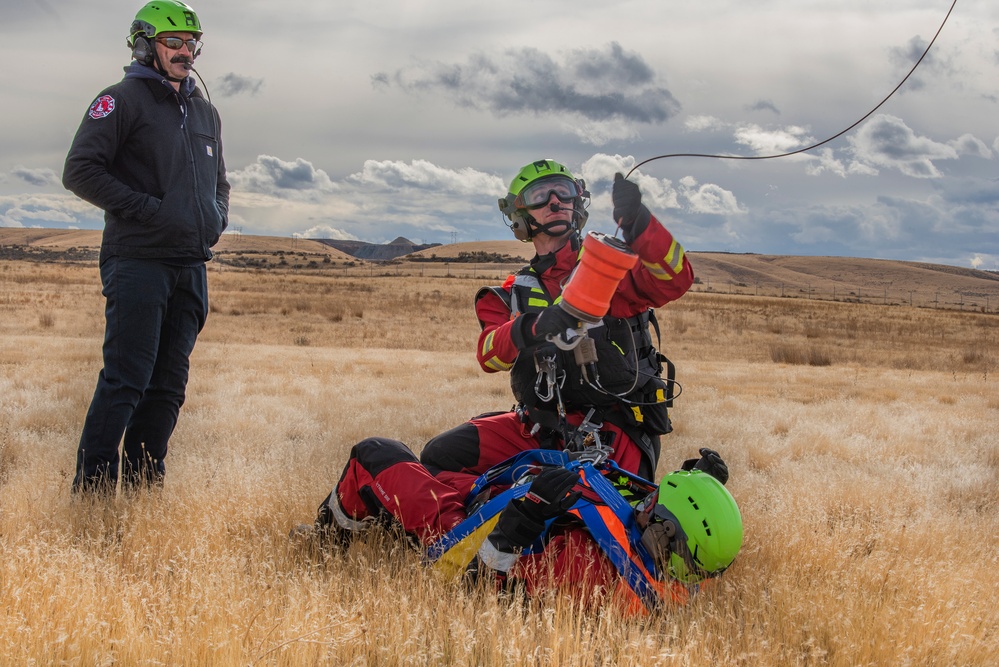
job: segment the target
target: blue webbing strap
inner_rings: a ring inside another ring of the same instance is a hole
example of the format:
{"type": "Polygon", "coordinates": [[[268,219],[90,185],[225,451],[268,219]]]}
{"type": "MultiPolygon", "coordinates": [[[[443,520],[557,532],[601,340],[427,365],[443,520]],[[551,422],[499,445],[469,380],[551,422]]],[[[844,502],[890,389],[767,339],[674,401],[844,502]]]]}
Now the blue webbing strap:
{"type": "Polygon", "coordinates": [[[571,461],[566,453],[556,450],[533,449],[522,452],[494,466],[478,477],[474,483],[465,499],[465,506],[469,507],[476,496],[486,487],[497,484],[510,486],[537,466],[554,466],[570,468],[571,461]]]}
{"type": "Polygon", "coordinates": [[[579,501],[572,509],[576,510],[594,539],[625,581],[648,609],[653,610],[659,600],[659,594],[650,582],[649,577],[655,578],[658,572],[652,560],[640,545],[641,534],[634,517],[634,510],[613,485],[589,463],[582,465],[586,485],[596,492],[604,503],[614,514],[621,523],[627,533],[630,545],[630,555],[615,538],[595,505],[591,502],[579,501]]]}

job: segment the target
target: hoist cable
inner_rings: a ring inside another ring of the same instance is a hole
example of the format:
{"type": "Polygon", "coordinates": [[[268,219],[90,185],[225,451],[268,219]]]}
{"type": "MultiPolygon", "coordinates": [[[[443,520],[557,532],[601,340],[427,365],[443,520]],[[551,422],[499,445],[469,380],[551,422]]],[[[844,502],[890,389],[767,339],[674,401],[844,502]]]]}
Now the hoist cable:
{"type": "Polygon", "coordinates": [[[834,140],[852,130],[866,120],[890,99],[906,82],[916,70],[927,55],[946,24],[958,0],[953,0],[952,4],[935,34],[919,58],[905,76],[891,92],[871,110],[858,120],[840,132],[824,140],[806,147],[792,151],[778,154],[757,156],[746,156],[715,154],[689,153],[678,153],[661,155],[649,158],[638,163],[628,172],[626,178],[630,177],[633,172],[643,165],[661,159],[679,157],[693,157],[738,160],[760,160],[782,158],[810,151],[834,140]]]}

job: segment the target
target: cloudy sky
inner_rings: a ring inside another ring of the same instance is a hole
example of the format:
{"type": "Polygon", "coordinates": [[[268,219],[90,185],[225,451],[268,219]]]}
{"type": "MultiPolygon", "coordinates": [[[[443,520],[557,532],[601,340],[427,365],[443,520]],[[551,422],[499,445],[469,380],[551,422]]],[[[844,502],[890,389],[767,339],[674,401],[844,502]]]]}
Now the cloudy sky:
{"type": "MultiPolygon", "coordinates": [[[[952,0],[625,0],[462,2],[454,0],[216,0],[193,3],[205,28],[203,53],[195,64],[222,116],[226,161],[233,186],[231,226],[243,233],[388,241],[400,236],[424,243],[512,238],[495,204],[521,165],[543,157],[558,159],[586,181],[592,194],[590,229],[611,231],[609,186],[614,173],[657,155],[682,152],[758,156],[801,149],[836,134],[866,114],[903,79],[942,22],[952,0]]],[[[863,124],[815,151],[777,160],[662,159],[645,164],[634,175],[647,203],[689,250],[896,258],[999,270],[999,4],[993,0],[960,0],[930,54],[901,90],[863,124]]],[[[84,112],[99,91],[119,79],[130,56],[123,39],[140,2],[116,0],[2,0],[0,89],[6,121],[0,127],[0,226],[100,229],[103,214],[65,191],[59,183],[65,154],[84,112]]]]}

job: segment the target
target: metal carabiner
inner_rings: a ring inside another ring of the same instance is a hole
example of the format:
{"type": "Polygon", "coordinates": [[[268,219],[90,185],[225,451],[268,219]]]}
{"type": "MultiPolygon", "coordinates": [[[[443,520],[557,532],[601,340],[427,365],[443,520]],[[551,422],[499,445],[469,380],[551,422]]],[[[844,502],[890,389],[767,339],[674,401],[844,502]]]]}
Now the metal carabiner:
{"type": "Polygon", "coordinates": [[[540,361],[536,358],[535,363],[538,373],[535,384],[535,394],[541,402],[546,402],[550,401],[554,398],[556,382],[556,370],[555,356],[549,357],[542,357],[540,361]],[[542,391],[542,385],[544,381],[547,386],[542,391]]]}

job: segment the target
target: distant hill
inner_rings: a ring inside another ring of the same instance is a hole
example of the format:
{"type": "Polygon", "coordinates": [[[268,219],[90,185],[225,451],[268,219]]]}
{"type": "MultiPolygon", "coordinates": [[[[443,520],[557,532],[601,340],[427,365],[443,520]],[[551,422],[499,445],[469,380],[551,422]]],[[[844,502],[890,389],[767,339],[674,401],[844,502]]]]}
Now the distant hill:
{"type": "MultiPolygon", "coordinates": [[[[23,247],[51,254],[62,253],[72,249],[74,254],[87,255],[96,258],[103,232],[95,230],[70,230],[35,228],[10,228],[0,227],[0,247],[23,247]]],[[[334,260],[349,261],[352,257],[316,240],[266,236],[245,235],[237,233],[225,233],[214,248],[215,253],[301,253],[327,256],[334,260]]]]}
{"type": "Polygon", "coordinates": [[[414,259],[418,261],[428,259],[432,257],[439,259],[457,258],[464,254],[483,254],[505,256],[516,258],[521,261],[528,261],[534,254],[533,244],[512,240],[502,240],[500,241],[487,241],[465,242],[438,246],[413,252],[411,257],[404,257],[403,259],[414,259]]]}
{"type": "MultiPolygon", "coordinates": [[[[999,273],[945,265],[878,259],[691,252],[689,256],[696,275],[695,291],[858,301],[872,303],[925,305],[980,310],[992,313],[999,311],[999,273]]],[[[322,266],[327,259],[342,263],[360,260],[381,261],[389,260],[423,262],[432,257],[438,261],[470,255],[499,256],[517,259],[502,266],[509,267],[527,261],[533,254],[533,246],[514,240],[471,242],[452,244],[416,244],[401,237],[388,244],[231,234],[225,234],[215,250],[227,258],[249,252],[273,256],[269,266],[288,266],[274,261],[273,255],[306,255],[322,266]]],[[[0,258],[17,259],[27,253],[34,258],[49,261],[72,260],[94,261],[102,232],[73,230],[0,228],[0,258]]],[[[297,264],[308,265],[303,259],[297,264]]]]}
{"type": "Polygon", "coordinates": [[[314,239],[319,242],[332,247],[356,258],[371,261],[386,261],[439,246],[442,244],[417,244],[403,237],[399,237],[389,243],[381,244],[375,244],[362,241],[348,240],[314,239]]]}
{"type": "MultiPolygon", "coordinates": [[[[790,256],[712,252],[689,252],[689,257],[694,269],[698,291],[804,297],[884,303],[912,303],[987,308],[990,313],[999,309],[999,273],[945,265],[878,259],[811,256],[790,256]]],[[[438,258],[455,257],[463,253],[480,251],[521,257],[526,260],[533,256],[533,246],[514,240],[451,244],[415,253],[419,255],[435,254],[438,258]]]]}

